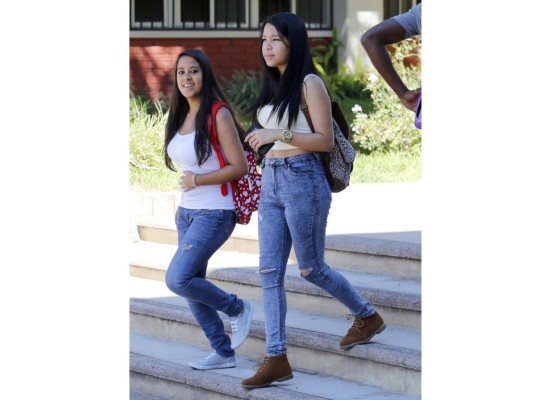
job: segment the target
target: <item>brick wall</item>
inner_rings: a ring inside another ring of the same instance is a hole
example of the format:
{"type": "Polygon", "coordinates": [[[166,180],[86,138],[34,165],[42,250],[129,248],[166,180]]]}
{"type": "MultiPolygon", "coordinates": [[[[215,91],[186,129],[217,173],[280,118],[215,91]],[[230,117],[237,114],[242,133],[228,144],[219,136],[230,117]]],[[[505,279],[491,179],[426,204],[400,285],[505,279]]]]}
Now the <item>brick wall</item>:
{"type": "MultiPolygon", "coordinates": [[[[130,42],[130,88],[133,93],[147,95],[153,100],[159,99],[161,94],[165,96],[170,96],[172,91],[173,73],[174,64],[178,55],[186,49],[195,48],[203,50],[209,58],[213,66],[214,72],[222,85],[223,79],[230,79],[235,70],[261,69],[258,58],[258,38],[208,38],[188,39],[176,38],[172,39],[132,38],[130,42]]],[[[323,43],[322,39],[316,40],[312,39],[312,45],[323,43]]]]}
{"type": "Polygon", "coordinates": [[[186,49],[195,48],[203,50],[209,58],[220,83],[225,79],[230,79],[236,69],[247,70],[260,68],[258,57],[258,40],[254,38],[208,38],[206,39],[130,39],[130,89],[137,94],[146,94],[155,101],[161,93],[167,96],[171,96],[174,63],[178,55],[186,49]]]}

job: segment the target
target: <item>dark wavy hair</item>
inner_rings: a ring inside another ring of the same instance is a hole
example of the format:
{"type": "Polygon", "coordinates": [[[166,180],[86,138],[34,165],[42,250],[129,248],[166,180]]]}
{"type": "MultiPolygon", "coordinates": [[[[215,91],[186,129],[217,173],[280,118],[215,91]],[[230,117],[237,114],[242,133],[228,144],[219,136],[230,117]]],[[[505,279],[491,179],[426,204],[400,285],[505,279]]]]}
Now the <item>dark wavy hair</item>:
{"type": "Polygon", "coordinates": [[[272,114],[278,113],[278,123],[288,108],[289,129],[296,121],[300,107],[303,79],[308,74],[318,74],[313,63],[307,31],[304,21],[298,16],[289,12],[283,12],[272,15],[262,22],[260,32],[259,60],[264,72],[259,96],[253,104],[246,111],[252,114],[253,123],[257,123],[257,109],[268,104],[274,105],[272,114]],[[277,67],[268,67],[262,55],[262,37],[266,23],[272,24],[277,30],[282,40],[289,47],[289,55],[288,64],[282,76],[277,67]]]}
{"type": "Polygon", "coordinates": [[[190,108],[187,100],[181,93],[178,87],[177,78],[177,69],[179,60],[184,56],[189,56],[196,60],[199,64],[202,74],[201,104],[196,116],[196,126],[195,149],[198,165],[200,165],[208,159],[212,152],[211,140],[210,135],[207,129],[207,123],[210,113],[212,103],[217,100],[227,103],[242,142],[244,135],[244,131],[236,119],[234,112],[230,106],[217,80],[208,57],[203,51],[195,49],[191,49],[183,52],[177,57],[174,68],[174,81],[171,101],[168,118],[165,130],[164,155],[165,159],[165,165],[171,170],[176,171],[175,167],[167,152],[169,143],[181,127],[190,108]]]}

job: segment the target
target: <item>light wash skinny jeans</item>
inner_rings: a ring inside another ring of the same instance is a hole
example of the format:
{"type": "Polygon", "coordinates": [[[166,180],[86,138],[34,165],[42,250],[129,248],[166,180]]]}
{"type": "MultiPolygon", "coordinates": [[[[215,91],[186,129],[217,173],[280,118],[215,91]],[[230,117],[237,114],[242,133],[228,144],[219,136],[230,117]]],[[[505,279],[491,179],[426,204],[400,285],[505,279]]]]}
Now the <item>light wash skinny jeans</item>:
{"type": "Polygon", "coordinates": [[[347,307],[354,315],[363,318],[375,313],[374,307],[357,293],[344,276],[329,267],[324,261],[326,224],[331,202],[331,191],[320,160],[317,154],[311,153],[282,158],[266,158],[262,170],[262,185],[259,209],[259,239],[260,253],[259,272],[262,284],[263,302],[265,318],[266,348],[267,356],[278,356],[286,353],[286,331],[285,324],[287,308],[284,279],[289,253],[293,244],[301,275],[308,281],[320,287],[347,307]]]}
{"type": "Polygon", "coordinates": [[[236,226],[236,214],[234,210],[195,210],[178,207],[177,215],[178,249],[171,261],[166,274],[166,284],[171,291],[187,299],[189,308],[210,342],[211,347],[220,355],[224,357],[234,356],[235,352],[231,347],[231,340],[224,330],[223,322],[216,310],[220,311],[231,317],[237,315],[242,311],[244,304],[236,295],[227,293],[205,279],[208,262],[210,258],[230,236],[236,226]]]}

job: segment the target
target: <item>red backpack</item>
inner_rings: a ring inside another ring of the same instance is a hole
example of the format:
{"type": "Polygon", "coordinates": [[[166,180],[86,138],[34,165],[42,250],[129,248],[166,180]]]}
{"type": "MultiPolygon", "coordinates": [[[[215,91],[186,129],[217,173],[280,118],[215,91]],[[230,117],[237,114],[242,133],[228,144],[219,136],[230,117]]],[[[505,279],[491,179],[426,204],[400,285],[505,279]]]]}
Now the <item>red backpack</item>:
{"type": "MultiPolygon", "coordinates": [[[[249,172],[245,175],[234,181],[229,182],[232,188],[234,204],[238,215],[237,223],[245,225],[249,223],[253,212],[258,210],[261,186],[261,174],[258,172],[254,153],[248,149],[244,144],[243,149],[247,160],[249,172]]],[[[211,121],[216,122],[216,114],[221,107],[230,108],[227,104],[220,101],[214,101],[211,108],[211,117],[208,121],[208,129],[211,133],[211,139],[212,145],[217,155],[221,169],[228,164],[223,155],[218,142],[216,123],[211,123],[211,121]]],[[[221,191],[223,196],[227,196],[229,191],[226,183],[221,185],[221,191]]]]}

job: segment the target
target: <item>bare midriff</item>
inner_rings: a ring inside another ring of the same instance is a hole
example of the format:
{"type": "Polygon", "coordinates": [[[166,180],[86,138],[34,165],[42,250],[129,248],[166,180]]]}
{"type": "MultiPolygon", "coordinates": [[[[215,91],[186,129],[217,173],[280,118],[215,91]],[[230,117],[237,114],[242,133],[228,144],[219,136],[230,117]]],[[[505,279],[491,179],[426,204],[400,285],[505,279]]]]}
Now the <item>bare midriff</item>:
{"type": "Polygon", "coordinates": [[[271,150],[267,153],[266,158],[284,158],[301,154],[312,153],[309,151],[298,148],[295,149],[283,150],[271,150]]]}

